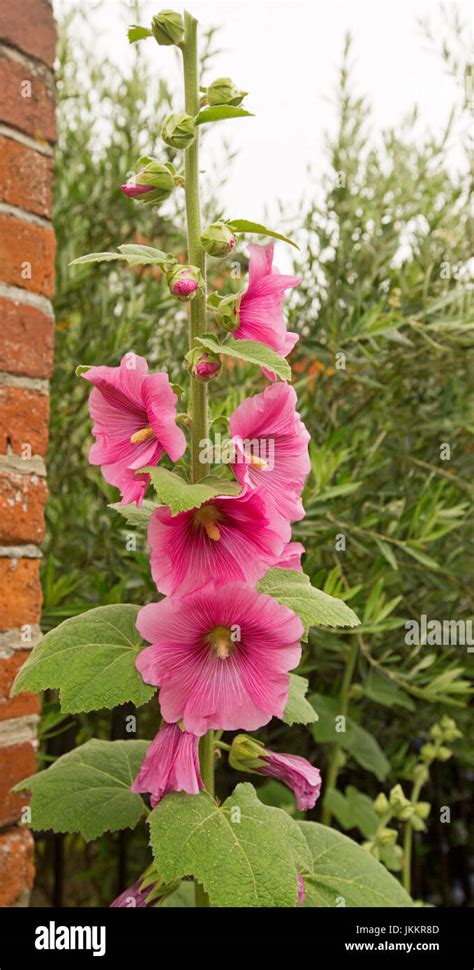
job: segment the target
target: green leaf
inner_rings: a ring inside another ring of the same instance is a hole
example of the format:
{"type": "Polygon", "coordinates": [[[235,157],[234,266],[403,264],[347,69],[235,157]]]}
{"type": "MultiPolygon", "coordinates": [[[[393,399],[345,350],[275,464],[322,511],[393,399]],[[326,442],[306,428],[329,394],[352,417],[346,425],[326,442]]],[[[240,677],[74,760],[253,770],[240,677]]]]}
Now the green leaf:
{"type": "Polygon", "coordinates": [[[311,626],[316,625],[334,627],[354,627],[359,625],[359,620],[351,608],[344,602],[312,586],[307,575],[298,571],[279,568],[275,568],[267,571],[256,587],[262,592],[267,593],[281,603],[288,606],[298,614],[304,624],[306,637],[311,626]]]}
{"type": "Polygon", "coordinates": [[[123,254],[112,252],[98,252],[96,253],[87,254],[72,260],[69,264],[70,266],[75,265],[80,265],[90,263],[108,262],[112,261],[121,260],[127,261],[127,257],[123,254]]]}
{"type": "Polygon", "coordinates": [[[70,262],[69,266],[92,263],[107,262],[120,260],[125,261],[131,266],[144,265],[161,265],[169,263],[176,263],[176,258],[171,254],[165,253],[152,247],[130,244],[125,244],[118,247],[119,252],[103,252],[88,254],[77,258],[70,262]]]}
{"type": "Polygon", "coordinates": [[[317,823],[304,821],[298,823],[306,840],[312,856],[312,863],[309,871],[302,870],[305,886],[305,907],[331,907],[335,906],[358,907],[400,907],[413,905],[411,899],[398,881],[365,849],[346,836],[335,830],[317,823]]]}
{"type": "Polygon", "coordinates": [[[307,679],[296,674],[290,674],[290,681],[288,699],[283,716],[283,720],[286,724],[291,725],[295,723],[308,724],[318,720],[318,716],[316,712],[305,696],[309,686],[307,679]]]}
{"type": "Polygon", "coordinates": [[[361,766],[374,773],[381,782],[385,779],[390,770],[390,765],[376,739],[363,728],[346,715],[345,720],[345,731],[336,731],[336,718],[341,716],[340,706],[337,700],[317,694],[313,694],[310,699],[319,716],[318,724],[312,727],[312,732],[317,743],[338,743],[344,750],[348,751],[361,766]]]}
{"type": "Polygon", "coordinates": [[[369,797],[352,786],[347,786],[344,796],[341,791],[333,789],[325,790],[324,803],[335,816],[344,829],[358,828],[365,839],[371,839],[378,827],[379,820],[374,810],[372,801],[369,797]]]}
{"type": "Polygon", "coordinates": [[[50,688],[60,688],[61,711],[73,713],[108,708],[130,701],[139,706],[147,702],[155,692],[154,688],[145,684],[135,667],[135,661],[143,645],[135,625],[138,606],[127,604],[100,607],[68,619],[45,635],[36,646],[16,677],[12,690],[12,697],[25,689],[35,691],[50,688]]]}
{"type": "Polygon", "coordinates": [[[237,786],[231,796],[219,807],[207,792],[192,796],[182,793],[171,794],[163,799],[149,817],[152,849],[156,865],[166,882],[185,876],[194,876],[208,894],[212,905],[222,907],[242,906],[261,907],[267,906],[294,907],[297,899],[297,872],[311,867],[311,858],[308,848],[295,822],[282,810],[264,805],[259,801],[252,785],[245,783],[237,786]]]}
{"type": "Polygon", "coordinates": [[[285,242],[298,249],[300,248],[297,244],[288,237],[279,233],[268,229],[264,225],[243,219],[232,219],[226,221],[230,229],[236,232],[249,233],[271,237],[285,242]]]}
{"type": "Polygon", "coordinates": [[[390,707],[397,705],[411,711],[415,710],[415,704],[411,697],[384,674],[371,668],[367,676],[364,686],[364,694],[372,700],[383,705],[390,707]]]}
{"type": "Polygon", "coordinates": [[[193,881],[183,881],[177,889],[163,900],[160,904],[160,908],[186,908],[195,907],[195,889],[193,881]]]}
{"type": "Polygon", "coordinates": [[[255,364],[260,367],[264,367],[284,380],[289,380],[291,376],[291,369],[286,359],[277,354],[274,350],[261,342],[248,340],[237,340],[229,335],[224,343],[220,344],[216,338],[210,336],[195,338],[198,344],[216,354],[221,354],[255,364]]]}
{"type": "Polygon", "coordinates": [[[149,741],[105,741],[93,739],[80,747],[59,758],[48,768],[22,781],[15,787],[14,792],[30,790],[32,794],[31,809],[31,824],[34,830],[44,830],[51,829],[55,832],[79,832],[86,841],[91,841],[106,832],[135,827],[144,812],[145,807],[141,796],[130,791],[130,785],[137,774],[145,755],[149,741]]]}
{"type": "Polygon", "coordinates": [[[200,125],[206,123],[235,118],[248,117],[254,117],[252,113],[242,108],[236,107],[229,105],[220,105],[216,106],[211,106],[203,108],[194,119],[195,125],[200,125]]]}
{"type": "Polygon", "coordinates": [[[153,485],[162,504],[169,507],[172,515],[198,507],[205,502],[219,495],[226,494],[238,495],[241,491],[241,485],[224,480],[209,476],[206,480],[192,485],[188,483],[178,475],[163,468],[153,467],[147,467],[139,471],[150,474],[153,485]]]}
{"type": "Polygon", "coordinates": [[[148,500],[144,500],[139,508],[135,503],[123,505],[120,503],[112,503],[107,506],[120,514],[126,521],[131,526],[141,531],[147,531],[150,518],[153,512],[157,508],[161,506],[157,503],[148,500]]]}
{"type": "Polygon", "coordinates": [[[136,42],[147,38],[152,36],[152,32],[147,28],[137,25],[131,25],[128,29],[127,34],[130,45],[136,42]]]}

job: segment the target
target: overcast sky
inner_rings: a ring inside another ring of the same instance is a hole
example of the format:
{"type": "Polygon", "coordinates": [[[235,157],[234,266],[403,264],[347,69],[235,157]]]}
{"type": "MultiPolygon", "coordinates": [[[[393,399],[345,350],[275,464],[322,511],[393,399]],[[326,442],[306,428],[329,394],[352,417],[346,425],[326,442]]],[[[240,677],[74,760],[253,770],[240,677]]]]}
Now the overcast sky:
{"type": "MultiPolygon", "coordinates": [[[[371,123],[374,133],[397,124],[416,102],[420,110],[420,131],[440,132],[460,91],[419,29],[418,20],[429,17],[442,40],[439,4],[432,2],[309,2],[222,0],[218,2],[187,2],[186,6],[204,26],[220,25],[218,41],[221,52],[214,62],[213,76],[230,75],[240,87],[250,92],[245,104],[258,117],[218,123],[207,140],[207,152],[219,153],[222,134],[239,150],[239,157],[232,170],[224,197],[228,216],[263,219],[266,211],[275,214],[277,198],[296,203],[309,178],[306,167],[311,166],[315,185],[324,163],[324,132],[335,127],[334,90],[346,30],[353,34],[354,83],[357,94],[366,94],[373,107],[371,123]]],[[[91,6],[89,20],[98,56],[105,51],[126,68],[131,55],[124,28],[128,16],[119,0],[82,0],[83,7],[91,6]]],[[[152,39],[141,45],[163,75],[173,76],[175,65],[174,50],[157,46],[152,39]]],[[[141,22],[148,25],[162,3],[143,1],[141,22]]],[[[456,6],[468,25],[470,21],[470,4],[459,2],[456,6]]],[[[459,164],[461,156],[454,138],[451,150],[453,168],[459,164]]],[[[54,0],[57,15],[70,7],[72,0],[54,0]]],[[[162,5],[182,10],[182,5],[167,0],[162,5]]]]}

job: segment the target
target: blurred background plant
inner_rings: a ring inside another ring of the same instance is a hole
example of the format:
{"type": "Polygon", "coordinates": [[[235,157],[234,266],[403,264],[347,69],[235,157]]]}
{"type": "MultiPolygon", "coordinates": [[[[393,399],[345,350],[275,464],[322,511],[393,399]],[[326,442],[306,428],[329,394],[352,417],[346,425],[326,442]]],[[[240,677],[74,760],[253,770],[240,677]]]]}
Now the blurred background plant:
{"type": "MultiPolygon", "coordinates": [[[[467,740],[469,688],[466,645],[406,643],[406,620],[470,618],[470,505],[473,445],[468,389],[472,368],[469,206],[472,179],[452,173],[446,154],[456,117],[467,106],[458,104],[442,139],[415,139],[416,110],[401,128],[375,140],[367,135],[370,105],[352,92],[350,42],[346,41],[337,93],[338,128],[327,144],[329,166],[324,179],[311,173],[297,219],[282,202],[280,229],[296,232],[301,246],[294,268],[304,280],[291,299],[290,327],[302,335],[292,359],[301,413],[312,435],[312,472],[305,491],[306,518],[293,529],[308,551],[303,566],[314,584],[349,601],[363,621],[358,630],[332,634],[313,630],[299,670],[311,680],[311,698],[320,718],[313,727],[288,728],[275,720],[259,734],[269,747],[301,753],[322,768],[324,796],[310,815],[346,830],[404,878],[410,853],[413,897],[436,904],[469,905],[473,897],[468,847],[468,816],[474,764],[467,740]],[[455,713],[454,757],[431,756],[421,804],[413,789],[426,746],[442,742],[431,733],[455,713]],[[386,831],[393,817],[405,825],[400,844],[386,831]],[[345,716],[345,732],[335,733],[335,717],[345,716]],[[450,823],[442,816],[449,805],[450,823]]],[[[43,630],[90,607],[119,601],[141,603],[157,596],[149,572],[144,536],[106,506],[118,497],[86,459],[91,439],[86,385],[73,374],[77,363],[117,363],[127,349],[146,355],[152,368],[167,367],[174,382],[187,384],[181,367],[186,321],[155,268],[67,267],[74,256],[134,241],[184,253],[182,197],[162,212],[131,204],[118,190],[140,151],[153,152],[164,115],[180,106],[155,68],[149,75],[137,49],[133,70],[127,77],[109,61],[98,63],[75,27],[78,9],[61,24],[57,84],[59,138],[56,157],[55,222],[58,244],[56,312],[57,337],[48,464],[50,493],[45,550],[43,630]]],[[[40,835],[35,904],[105,905],[148,866],[146,833],[141,828],[85,844],[79,836],[40,835]]],[[[63,718],[54,692],[48,692],[42,716],[40,758],[47,762],[91,737],[123,738],[129,708],[63,718]]],[[[226,432],[228,415],[245,395],[260,389],[253,370],[235,365],[212,388],[212,429],[226,432]]],[[[447,67],[459,76],[464,70],[459,24],[453,23],[441,52],[447,67]]],[[[261,781],[259,797],[297,815],[293,796],[277,782],[261,781]]],[[[207,221],[220,216],[218,173],[205,175],[207,221]]],[[[156,705],[137,711],[137,735],[152,738],[157,726],[156,705]]],[[[222,760],[218,782],[223,794],[235,784],[235,775],[222,760]]],[[[208,68],[216,42],[212,29],[206,36],[202,67],[208,68]]],[[[215,263],[216,283],[231,287],[225,264],[215,263]]]]}

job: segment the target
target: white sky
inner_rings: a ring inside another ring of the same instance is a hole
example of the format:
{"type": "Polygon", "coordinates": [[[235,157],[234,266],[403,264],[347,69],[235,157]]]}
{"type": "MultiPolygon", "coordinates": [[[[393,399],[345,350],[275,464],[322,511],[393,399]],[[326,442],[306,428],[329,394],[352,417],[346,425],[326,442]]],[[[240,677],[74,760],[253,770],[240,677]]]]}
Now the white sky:
{"type": "MultiPolygon", "coordinates": [[[[419,29],[418,19],[429,17],[434,24],[441,24],[439,3],[379,2],[288,2],[284,0],[199,2],[188,0],[186,6],[204,26],[219,25],[218,45],[222,50],[213,65],[213,77],[228,75],[249,94],[245,104],[258,117],[217,123],[207,140],[207,152],[219,153],[222,135],[239,151],[223,199],[228,217],[245,217],[258,221],[276,214],[277,198],[296,203],[308,181],[308,165],[312,167],[314,184],[325,164],[324,132],[334,128],[335,112],[332,100],[346,30],[352,32],[356,93],[367,95],[373,107],[371,126],[374,133],[397,124],[417,102],[420,112],[420,131],[441,132],[453,103],[463,97],[419,29]]],[[[131,55],[125,31],[127,16],[118,0],[82,0],[83,7],[90,5],[90,23],[98,56],[104,51],[126,67],[131,55]]],[[[153,58],[158,72],[166,76],[176,76],[175,50],[158,46],[151,39],[141,44],[145,55],[153,58]]],[[[146,25],[162,6],[182,10],[182,5],[171,0],[143,0],[140,22],[146,25]]],[[[467,2],[455,4],[468,25],[472,9],[467,2]]],[[[450,149],[454,169],[462,158],[455,138],[450,149]]],[[[72,0],[55,0],[56,15],[69,8],[72,0]]],[[[444,31],[438,27],[440,43],[444,31]]],[[[131,11],[129,22],[135,21],[131,11]]]]}

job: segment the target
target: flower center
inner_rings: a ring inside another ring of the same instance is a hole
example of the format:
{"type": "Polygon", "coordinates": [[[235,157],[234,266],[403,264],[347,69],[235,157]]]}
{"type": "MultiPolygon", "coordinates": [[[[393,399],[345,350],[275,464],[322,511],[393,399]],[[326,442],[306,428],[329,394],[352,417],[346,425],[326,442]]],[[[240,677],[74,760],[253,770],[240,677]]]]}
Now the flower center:
{"type": "Polygon", "coordinates": [[[222,514],[214,505],[205,505],[195,511],[193,517],[193,524],[204,529],[209,539],[213,541],[217,541],[221,538],[221,533],[218,527],[217,522],[223,518],[222,514]]]}
{"type": "Polygon", "coordinates": [[[250,458],[250,464],[254,467],[258,469],[262,469],[263,470],[267,468],[267,462],[266,460],[255,455],[251,453],[250,458]]]}
{"type": "Polygon", "coordinates": [[[135,444],[139,444],[150,439],[154,437],[154,432],[150,425],[140,429],[133,434],[130,439],[131,443],[135,444]]]}
{"type": "Polygon", "coordinates": [[[226,660],[230,655],[234,646],[231,636],[231,632],[228,627],[218,626],[209,632],[206,639],[216,656],[221,660],[226,660]]]}

